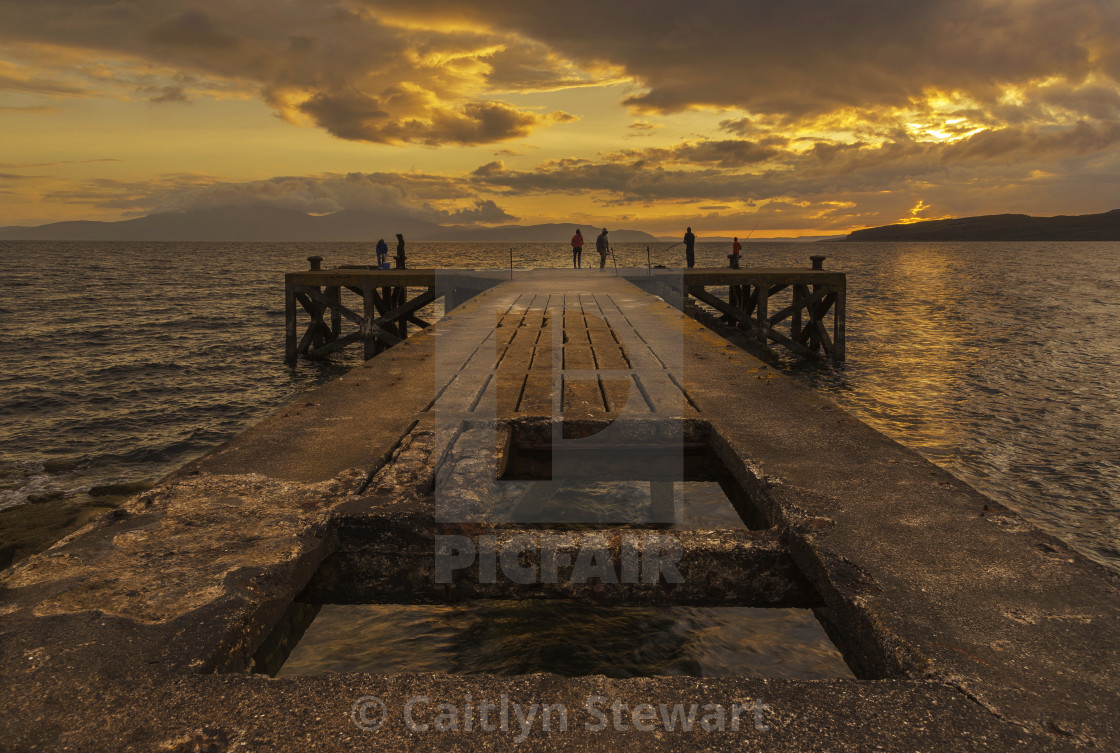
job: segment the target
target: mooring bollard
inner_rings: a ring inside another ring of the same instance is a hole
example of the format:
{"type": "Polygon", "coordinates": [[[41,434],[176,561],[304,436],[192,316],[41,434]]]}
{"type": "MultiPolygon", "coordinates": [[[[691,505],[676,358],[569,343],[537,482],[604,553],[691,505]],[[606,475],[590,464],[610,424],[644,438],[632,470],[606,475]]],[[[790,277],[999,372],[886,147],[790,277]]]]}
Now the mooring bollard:
{"type": "Polygon", "coordinates": [[[812,264],[812,270],[823,270],[823,262],[828,257],[821,255],[812,255],[810,257],[812,264]]]}
{"type": "Polygon", "coordinates": [[[321,264],[323,257],[316,255],[307,257],[307,260],[310,264],[310,271],[321,271],[321,264]]]}

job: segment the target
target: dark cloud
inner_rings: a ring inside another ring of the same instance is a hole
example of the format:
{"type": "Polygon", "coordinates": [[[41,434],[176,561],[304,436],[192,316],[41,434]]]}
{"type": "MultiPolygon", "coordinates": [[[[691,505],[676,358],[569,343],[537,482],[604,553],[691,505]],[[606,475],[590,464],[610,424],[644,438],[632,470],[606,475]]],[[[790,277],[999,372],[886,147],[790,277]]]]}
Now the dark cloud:
{"type": "MultiPolygon", "coordinates": [[[[1017,89],[1080,117],[1115,118],[1119,71],[1120,7],[1112,0],[1024,0],[994,4],[985,0],[880,0],[771,2],[727,0],[625,0],[608,4],[583,0],[543,4],[511,0],[467,1],[357,0],[352,4],[198,0],[187,10],[173,0],[92,5],[65,0],[0,0],[0,11],[8,21],[0,36],[14,41],[71,45],[187,68],[200,74],[239,80],[266,93],[267,101],[289,119],[302,112],[339,137],[376,141],[472,144],[515,138],[562,119],[519,109],[501,99],[501,92],[546,91],[628,78],[642,87],[625,100],[636,110],[664,113],[699,107],[731,108],[752,113],[751,118],[727,118],[722,125],[731,134],[756,139],[758,127],[789,126],[848,108],[873,117],[877,108],[919,108],[930,96],[951,94],[978,104],[982,113],[1006,109],[1005,118],[1028,116],[1032,107],[1008,103],[1007,92],[1017,89]],[[408,125],[386,130],[379,120],[408,125]],[[399,90],[410,94],[389,105],[399,90]]],[[[0,81],[12,88],[33,86],[27,82],[0,81]]]]}
{"type": "Polygon", "coordinates": [[[500,175],[505,169],[504,162],[497,160],[483,165],[475,169],[471,174],[476,177],[483,178],[487,178],[500,175]]]}
{"type": "Polygon", "coordinates": [[[243,184],[196,182],[187,176],[143,185],[89,185],[130,211],[217,201],[271,201],[318,210],[393,201],[431,217],[461,216],[463,221],[505,221],[495,197],[556,193],[588,195],[601,205],[627,210],[673,202],[725,219],[755,200],[785,215],[819,221],[864,223],[873,213],[909,212],[919,191],[933,214],[964,212],[1032,198],[1031,189],[1060,202],[1113,187],[1120,136],[1120,5],[1113,0],[879,0],[762,2],[758,0],[636,0],[527,3],[522,0],[348,0],[338,3],[213,0],[87,3],[76,0],[0,0],[0,88],[41,97],[85,96],[108,88],[160,102],[184,101],[217,92],[259,95],[281,118],[319,127],[340,138],[374,143],[467,146],[509,141],[586,114],[577,107],[603,107],[601,96],[552,114],[522,94],[621,82],[633,121],[625,134],[648,136],[678,120],[689,137],[675,144],[620,139],[620,144],[657,146],[600,154],[572,152],[569,158],[527,167],[523,161],[491,162],[467,177],[389,174],[280,178],[243,184]],[[707,131],[693,112],[711,109],[707,131]]]}
{"type": "Polygon", "coordinates": [[[368,6],[414,17],[457,16],[548,42],[552,48],[583,64],[611,63],[622,67],[646,87],[626,101],[636,108],[651,111],[676,111],[699,105],[742,108],[758,113],[800,116],[846,107],[905,106],[931,89],[966,92],[980,101],[995,102],[1006,87],[1057,77],[1079,82],[1095,71],[1110,75],[1120,31],[1120,13],[1112,0],[1028,0],[1012,3],[992,3],[979,0],[858,0],[842,3],[826,0],[773,3],[712,0],[682,4],[676,0],[637,0],[607,4],[585,0],[543,5],[507,0],[471,4],[448,0],[418,4],[403,0],[370,0],[368,6]]]}
{"type": "Polygon", "coordinates": [[[474,207],[449,211],[445,211],[441,213],[446,220],[456,223],[474,224],[479,223],[493,224],[514,221],[519,218],[510,214],[500,207],[493,200],[477,200],[474,207]]]}
{"type": "Polygon", "coordinates": [[[1059,159],[1068,156],[1078,156],[1100,151],[1120,143],[1120,123],[1111,123],[1096,127],[1086,122],[1080,122],[1071,128],[1026,129],[1017,127],[979,133],[965,140],[949,145],[945,150],[944,161],[978,160],[1014,162],[1019,163],[1026,160],[1059,159]]]}
{"type": "Polygon", "coordinates": [[[351,91],[339,93],[318,93],[298,106],[301,111],[313,117],[318,124],[334,135],[346,139],[374,141],[382,141],[386,139],[378,137],[382,126],[390,121],[389,113],[380,108],[377,100],[358,91],[351,91]]]}
{"type": "Polygon", "coordinates": [[[5,90],[52,97],[59,96],[79,96],[91,93],[90,89],[60,80],[37,77],[23,78],[0,73],[0,91],[5,90]]]}
{"type": "Polygon", "coordinates": [[[1083,86],[1085,87],[1071,88],[1057,86],[1041,88],[1035,97],[1040,104],[1047,107],[1058,108],[1068,113],[1081,115],[1100,120],[1114,121],[1120,118],[1120,89],[1096,85],[1083,86]]]}
{"type": "Polygon", "coordinates": [[[420,93],[395,88],[387,92],[384,109],[381,101],[354,90],[338,93],[318,94],[298,106],[300,110],[314,119],[316,123],[334,135],[345,139],[383,143],[412,142],[434,145],[446,143],[468,145],[492,143],[528,135],[544,122],[568,120],[571,116],[564,113],[542,116],[494,102],[469,102],[457,108],[442,106],[438,103],[429,101],[420,93]],[[418,112],[418,116],[401,119],[392,117],[391,111],[418,112]]]}
{"type": "MultiPolygon", "coordinates": [[[[152,66],[193,76],[192,96],[239,87],[242,93],[259,92],[281,117],[298,124],[309,120],[341,138],[378,142],[464,145],[497,142],[528,135],[537,128],[572,120],[575,116],[518,108],[502,99],[501,91],[547,90],[589,84],[594,78],[552,53],[545,43],[482,30],[403,27],[389,24],[377,14],[333,3],[274,3],[263,0],[199,0],[187,11],[176,0],[156,0],[142,4],[125,3],[111,13],[108,6],[76,3],[71,0],[39,0],[33,4],[0,0],[0,41],[20,44],[38,67],[49,65],[34,45],[70,46],[94,55],[116,57],[121,71],[131,66],[136,79],[150,78],[152,66]]],[[[60,59],[51,64],[66,76],[16,77],[5,71],[0,54],[0,89],[78,96],[121,82],[101,79],[105,72],[75,66],[73,60],[60,59]],[[77,88],[67,76],[90,79],[90,89],[77,88]]],[[[151,97],[156,101],[183,101],[189,90],[175,80],[151,97]]]]}
{"type": "Polygon", "coordinates": [[[178,85],[167,85],[158,88],[154,94],[148,100],[154,103],[184,103],[190,101],[183,87],[178,85]]]}
{"type": "Polygon", "coordinates": [[[409,119],[400,124],[394,131],[400,139],[415,133],[414,140],[432,144],[447,142],[462,144],[476,144],[489,143],[527,135],[545,119],[500,103],[490,102],[470,102],[458,110],[435,109],[430,120],[409,119]]]}
{"type": "Polygon", "coordinates": [[[884,144],[816,142],[811,148],[759,150],[753,142],[742,142],[742,149],[728,147],[722,142],[702,142],[666,149],[626,150],[603,156],[600,160],[567,159],[544,163],[531,170],[511,170],[499,161],[483,165],[470,175],[475,184],[520,194],[595,193],[610,202],[719,201],[773,200],[784,197],[833,202],[837,196],[893,191],[921,183],[976,184],[995,177],[1010,182],[1026,180],[1037,165],[1077,159],[1091,159],[1120,142],[1120,124],[1095,126],[1085,122],[1063,128],[1009,129],[978,133],[951,143],[921,142],[902,132],[884,144]],[[752,164],[720,158],[724,155],[752,154],[766,154],[754,171],[741,169],[752,164]]]}
{"type": "Polygon", "coordinates": [[[778,155],[779,151],[747,140],[720,140],[718,141],[702,141],[697,143],[682,145],[668,151],[668,157],[674,161],[701,164],[714,163],[721,167],[740,167],[765,161],[778,155]]]}
{"type": "Polygon", "coordinates": [[[223,29],[203,10],[188,10],[160,21],[149,30],[147,37],[153,43],[159,45],[177,45],[210,49],[220,49],[234,46],[240,41],[238,36],[223,29]]]}
{"type": "Polygon", "coordinates": [[[508,44],[479,59],[490,68],[484,74],[487,82],[492,88],[520,91],[548,91],[585,86],[602,82],[604,78],[586,73],[559,55],[546,44],[525,40],[517,44],[508,44]]]}

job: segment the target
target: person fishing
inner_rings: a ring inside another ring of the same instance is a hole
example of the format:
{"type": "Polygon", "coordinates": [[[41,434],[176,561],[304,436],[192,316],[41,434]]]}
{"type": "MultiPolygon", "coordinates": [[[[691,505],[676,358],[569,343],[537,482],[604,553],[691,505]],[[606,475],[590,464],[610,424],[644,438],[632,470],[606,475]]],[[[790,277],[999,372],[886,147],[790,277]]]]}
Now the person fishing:
{"type": "Polygon", "coordinates": [[[580,228],[577,228],[574,235],[571,240],[573,255],[573,268],[581,268],[581,258],[582,248],[584,241],[580,228]]]}
{"type": "Polygon", "coordinates": [[[382,238],[377,241],[376,247],[377,265],[379,269],[384,267],[387,260],[388,246],[385,240],[382,238]]]}
{"type": "Polygon", "coordinates": [[[600,256],[600,267],[601,269],[605,268],[609,247],[607,237],[608,232],[606,228],[603,228],[596,240],[596,249],[600,256]]]}
{"type": "Polygon", "coordinates": [[[405,243],[403,234],[397,233],[396,237],[398,241],[397,246],[397,255],[394,257],[396,262],[396,269],[406,269],[406,262],[405,243]]]}
{"type": "MultiPolygon", "coordinates": [[[[741,245],[737,236],[733,240],[732,253],[728,256],[731,268],[736,269],[740,269],[741,251],[741,245]]],[[[749,240],[760,223],[756,222],[749,233],[744,239],[744,241],[749,240]]]]}
{"type": "Polygon", "coordinates": [[[683,240],[685,247],[687,268],[693,268],[695,264],[695,244],[696,238],[691,229],[691,227],[687,227],[683,240]]]}

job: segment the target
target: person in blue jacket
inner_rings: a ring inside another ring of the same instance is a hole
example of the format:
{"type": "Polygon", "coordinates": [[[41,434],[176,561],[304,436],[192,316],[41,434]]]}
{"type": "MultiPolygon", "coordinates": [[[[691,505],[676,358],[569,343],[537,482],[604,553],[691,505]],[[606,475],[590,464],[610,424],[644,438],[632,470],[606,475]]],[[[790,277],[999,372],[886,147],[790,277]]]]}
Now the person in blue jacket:
{"type": "Polygon", "coordinates": [[[382,268],[387,260],[388,247],[386,242],[383,238],[378,240],[376,246],[377,262],[378,268],[382,268]]]}

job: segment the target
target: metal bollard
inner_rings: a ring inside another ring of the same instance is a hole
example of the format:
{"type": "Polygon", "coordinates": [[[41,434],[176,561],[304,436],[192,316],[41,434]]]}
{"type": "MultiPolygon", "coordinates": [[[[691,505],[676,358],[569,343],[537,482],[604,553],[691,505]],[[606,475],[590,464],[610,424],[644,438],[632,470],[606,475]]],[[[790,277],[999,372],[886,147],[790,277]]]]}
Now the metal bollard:
{"type": "Polygon", "coordinates": [[[812,270],[823,270],[823,262],[828,257],[821,255],[812,255],[810,257],[812,264],[812,270]]]}
{"type": "Polygon", "coordinates": [[[307,257],[307,260],[310,264],[310,271],[321,271],[321,264],[323,257],[316,255],[307,257]]]}

